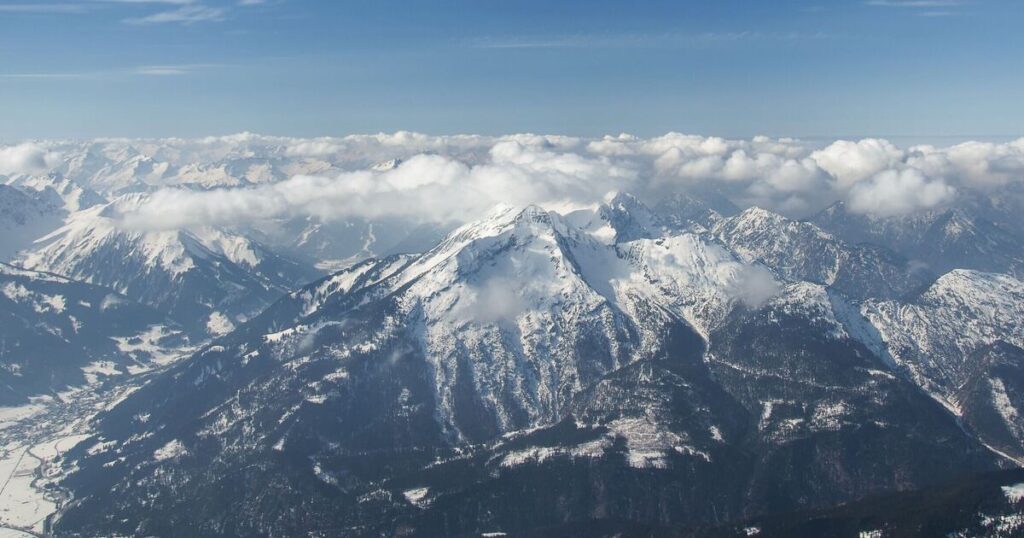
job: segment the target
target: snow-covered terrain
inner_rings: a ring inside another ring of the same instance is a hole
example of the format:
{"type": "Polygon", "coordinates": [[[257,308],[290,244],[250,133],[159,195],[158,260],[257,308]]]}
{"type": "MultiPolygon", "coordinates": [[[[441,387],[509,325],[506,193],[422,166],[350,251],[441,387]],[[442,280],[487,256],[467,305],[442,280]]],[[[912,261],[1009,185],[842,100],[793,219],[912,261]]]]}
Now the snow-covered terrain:
{"type": "Polygon", "coordinates": [[[165,363],[168,356],[189,343],[179,326],[155,309],[142,305],[107,288],[87,284],[52,274],[27,270],[0,263],[0,405],[26,403],[30,397],[61,391],[108,377],[140,372],[165,363]]]}
{"type": "MultiPolygon", "coordinates": [[[[833,285],[799,280],[778,264],[782,256],[754,259],[701,229],[677,231],[657,225],[640,201],[628,202],[642,217],[629,217],[622,195],[598,207],[562,215],[534,206],[497,208],[484,218],[457,228],[426,253],[366,261],[290,294],[256,318],[126,400],[102,420],[95,441],[103,450],[75,452],[74,464],[82,469],[119,469],[125,478],[93,484],[74,472],[65,484],[92,503],[106,497],[97,488],[157,487],[164,472],[216,487],[195,473],[211,464],[231,469],[278,454],[308,462],[308,478],[323,487],[351,490],[386,512],[391,498],[421,514],[448,513],[466,489],[547,468],[568,470],[589,465],[619,466],[627,473],[658,472],[668,480],[707,485],[702,473],[725,473],[729,487],[747,487],[746,506],[767,506],[783,495],[794,509],[834,464],[865,478],[824,485],[812,507],[895,488],[894,473],[922,486],[941,468],[992,469],[1004,461],[999,448],[967,431],[902,369],[922,366],[922,358],[898,356],[880,322],[833,285]],[[356,477],[346,461],[380,453],[405,470],[397,474],[381,469],[356,477]],[[469,466],[455,485],[431,476],[453,466],[469,466]],[[822,455],[808,468],[796,463],[801,446],[813,446],[822,455]],[[742,463],[755,471],[734,476],[723,470],[742,463]],[[763,459],[747,460],[742,451],[764,452],[763,459]]],[[[1020,299],[979,291],[972,295],[981,312],[997,312],[1020,299]]],[[[741,213],[745,228],[771,235],[782,218],[763,212],[753,219],[741,213]]],[[[157,507],[120,494],[114,502],[128,512],[157,507]]],[[[922,297],[949,297],[948,274],[922,297]]],[[[161,515],[200,531],[207,527],[182,513],[161,515]]],[[[93,525],[82,506],[60,523],[93,525]]],[[[263,492],[234,499],[238,510],[263,501],[263,492]]],[[[369,524],[373,517],[348,507],[346,522],[369,524]]],[[[307,493],[302,471],[283,490],[307,493]]],[[[274,525],[292,525],[288,514],[277,513],[274,525]]],[[[183,499],[173,486],[163,494],[183,499]]],[[[827,245],[843,244],[816,234],[827,245]]]]}
{"type": "MultiPolygon", "coordinates": [[[[738,524],[737,533],[769,533],[778,522],[757,517],[817,510],[906,489],[920,492],[912,502],[939,503],[939,483],[1024,464],[1024,228],[1019,221],[1021,191],[1010,179],[986,184],[956,175],[962,165],[939,159],[956,149],[910,148],[888,166],[922,173],[936,200],[889,200],[868,194],[893,171],[846,168],[844,158],[878,143],[846,143],[817,148],[790,139],[737,141],[672,134],[664,137],[430,136],[399,134],[303,140],[246,134],[199,139],[44,142],[47,169],[0,177],[0,257],[0,330],[0,531],[33,535],[178,535],[407,534],[433,535],[525,532],[596,520],[614,520],[668,531],[738,524]]],[[[1019,479],[986,490],[972,522],[947,527],[996,536],[1020,531],[1019,479]]],[[[885,521],[864,521],[855,531],[886,533],[885,521]]],[[[1020,142],[995,148],[1014,156],[1020,142]]]]}
{"type": "Polygon", "coordinates": [[[240,235],[213,228],[186,230],[150,231],[127,228],[119,223],[119,215],[145,200],[145,195],[124,195],[113,203],[99,205],[71,214],[63,226],[36,240],[34,245],[20,254],[15,263],[30,269],[63,275],[86,282],[111,288],[124,295],[165,312],[193,333],[222,334],[229,323],[239,323],[252,316],[287,290],[314,278],[316,273],[312,268],[273,252],[259,243],[240,235]]]}
{"type": "Polygon", "coordinates": [[[105,380],[52,395],[35,398],[32,403],[14,407],[0,408],[0,536],[19,538],[30,536],[49,536],[52,520],[60,506],[68,502],[67,493],[55,484],[67,470],[63,458],[70,449],[80,442],[89,438],[92,430],[90,422],[96,415],[114,405],[145,382],[146,375],[123,376],[115,381],[105,380]]]}
{"type": "Polygon", "coordinates": [[[0,184],[0,261],[7,261],[20,250],[29,246],[35,238],[42,236],[60,225],[65,212],[56,203],[37,192],[0,184]]]}

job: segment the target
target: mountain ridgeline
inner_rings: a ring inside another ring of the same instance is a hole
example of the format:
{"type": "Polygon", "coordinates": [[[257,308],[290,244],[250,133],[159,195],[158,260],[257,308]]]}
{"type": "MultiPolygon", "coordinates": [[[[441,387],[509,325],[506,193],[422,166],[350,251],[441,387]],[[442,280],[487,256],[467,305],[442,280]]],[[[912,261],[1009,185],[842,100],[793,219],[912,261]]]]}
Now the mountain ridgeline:
{"type": "MultiPolygon", "coordinates": [[[[638,199],[622,193],[598,207],[560,214],[537,207],[499,207],[483,219],[463,225],[420,253],[369,258],[283,295],[256,316],[247,303],[224,300],[238,326],[172,367],[95,419],[93,435],[64,456],[67,471],[60,483],[73,498],[51,523],[56,534],[190,536],[417,536],[549,533],[553,535],[777,535],[828,528],[838,533],[894,529],[982,535],[1022,528],[1012,469],[1024,461],[1024,285],[1017,278],[1019,250],[975,262],[962,233],[989,233],[983,224],[951,226],[956,216],[932,216],[912,238],[872,241],[851,235],[857,219],[833,207],[811,221],[796,221],[758,208],[721,212],[700,199],[677,196],[651,209],[638,199]],[[954,513],[932,528],[872,500],[899,493],[902,505],[954,513]],[[901,247],[930,236],[947,231],[931,259],[901,247]],[[961,497],[949,501],[950,484],[966,480],[961,497]],[[979,509],[997,519],[987,527],[976,520],[979,509]]],[[[92,266],[63,256],[85,227],[72,222],[28,258],[34,267],[65,268],[83,278],[92,266]]],[[[296,280],[279,258],[261,256],[273,269],[250,263],[237,285],[270,290],[296,280]]],[[[230,255],[221,236],[163,238],[179,252],[230,255]]],[[[993,222],[996,248],[1015,249],[1014,233],[993,222]]],[[[131,282],[92,276],[90,281],[131,292],[131,282]]],[[[103,241],[156,241],[145,234],[103,241]]],[[[872,231],[908,225],[875,222],[872,231]]],[[[164,264],[169,274],[185,257],[164,264]]]]}

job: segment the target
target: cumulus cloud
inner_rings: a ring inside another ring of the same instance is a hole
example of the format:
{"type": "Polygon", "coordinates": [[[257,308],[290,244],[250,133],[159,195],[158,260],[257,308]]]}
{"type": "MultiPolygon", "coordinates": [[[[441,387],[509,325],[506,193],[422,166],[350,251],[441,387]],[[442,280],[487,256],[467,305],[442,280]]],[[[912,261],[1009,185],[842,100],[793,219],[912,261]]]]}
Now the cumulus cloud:
{"type": "Polygon", "coordinates": [[[866,139],[855,142],[841,140],[833,143],[821,150],[812,153],[811,158],[824,170],[835,178],[840,187],[849,187],[874,175],[884,170],[892,168],[902,161],[904,156],[903,152],[886,140],[874,139],[866,139]]]}
{"type": "MultiPolygon", "coordinates": [[[[420,222],[450,222],[476,218],[498,203],[521,205],[532,203],[555,209],[599,203],[609,191],[626,191],[652,202],[668,194],[690,190],[724,196],[740,207],[755,205],[796,217],[808,216],[837,201],[845,201],[853,211],[888,216],[943,207],[970,189],[998,189],[1024,180],[1024,139],[1005,143],[969,142],[948,147],[918,146],[903,148],[883,139],[842,140],[824,144],[761,136],[742,140],[674,133],[648,139],[627,134],[593,138],[524,134],[501,136],[466,135],[434,136],[408,132],[305,139],[262,136],[250,133],[199,139],[111,140],[93,142],[92,154],[140,154],[154,174],[145,179],[154,188],[140,205],[124,212],[123,221],[132,227],[166,229],[205,225],[244,224],[259,219],[310,215],[323,219],[398,217],[420,222]],[[241,179],[231,182],[206,181],[230,176],[241,179]],[[375,166],[393,159],[399,166],[375,166]]],[[[10,169],[39,168],[46,163],[45,151],[16,147],[3,150],[0,166],[10,169]]]]}
{"type": "Polygon", "coordinates": [[[921,146],[913,148],[906,164],[933,176],[947,176],[960,178],[965,184],[983,188],[1003,185],[1024,179],[1024,138],[1009,143],[1001,144],[986,142],[967,142],[947,148],[937,148],[930,146],[921,146]]]}
{"type": "Polygon", "coordinates": [[[743,266],[736,278],[727,288],[728,293],[751,308],[758,308],[765,302],[779,293],[781,286],[768,269],[760,265],[743,266]]]}
{"type": "Polygon", "coordinates": [[[506,140],[490,148],[488,162],[472,166],[462,161],[439,155],[419,154],[390,170],[362,170],[342,173],[332,177],[300,175],[283,181],[255,187],[201,191],[182,189],[165,189],[157,191],[136,209],[126,212],[123,219],[126,226],[145,229],[172,229],[206,225],[225,225],[250,220],[255,216],[265,218],[310,215],[326,220],[347,217],[399,217],[435,222],[462,220],[481,215],[498,203],[525,205],[531,203],[558,205],[569,202],[596,203],[605,192],[633,184],[637,176],[632,169],[599,158],[527,148],[520,141],[506,140]]]}
{"type": "Polygon", "coordinates": [[[0,147],[0,174],[5,175],[45,172],[60,156],[38,145],[30,143],[26,143],[8,147],[0,147]]]}
{"type": "Polygon", "coordinates": [[[852,211],[883,216],[901,215],[924,209],[928,209],[951,201],[957,191],[940,179],[929,180],[920,170],[906,169],[901,171],[891,170],[883,171],[867,181],[854,185],[850,192],[849,202],[852,211]]]}

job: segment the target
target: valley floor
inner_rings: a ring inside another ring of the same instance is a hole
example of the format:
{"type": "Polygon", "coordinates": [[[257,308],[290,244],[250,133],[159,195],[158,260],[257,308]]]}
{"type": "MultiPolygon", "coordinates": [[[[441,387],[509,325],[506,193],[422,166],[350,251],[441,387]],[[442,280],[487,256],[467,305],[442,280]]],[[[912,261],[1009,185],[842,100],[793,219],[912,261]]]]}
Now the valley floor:
{"type": "MultiPolygon", "coordinates": [[[[99,413],[112,407],[175,361],[168,359],[163,367],[128,375],[100,378],[88,386],[33,399],[32,403],[16,407],[0,408],[0,538],[23,538],[46,535],[52,519],[60,507],[70,500],[66,491],[55,487],[55,481],[62,475],[61,458],[64,453],[91,434],[91,420],[99,413]]],[[[176,359],[187,355],[188,350],[182,350],[176,359]]]]}

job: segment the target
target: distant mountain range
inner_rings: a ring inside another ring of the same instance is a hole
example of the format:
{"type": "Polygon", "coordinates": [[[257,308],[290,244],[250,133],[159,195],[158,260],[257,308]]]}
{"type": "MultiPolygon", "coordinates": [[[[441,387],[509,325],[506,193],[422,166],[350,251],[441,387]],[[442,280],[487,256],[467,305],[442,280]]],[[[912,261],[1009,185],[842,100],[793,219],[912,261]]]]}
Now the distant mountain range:
{"type": "MultiPolygon", "coordinates": [[[[501,205],[466,223],[382,213],[338,217],[284,212],[240,222],[162,227],[124,220],[169,185],[196,193],[273,184],[290,177],[358,169],[385,175],[408,167],[408,155],[380,150],[338,154],[283,139],[279,146],[242,137],[205,144],[107,141],[67,146],[55,171],[8,176],[0,191],[0,407],[40,403],[146,372],[145,383],[91,417],[82,441],[55,459],[46,483],[64,500],[43,530],[62,536],[815,536],[1014,536],[1024,532],[1024,228],[1012,191],[965,191],[954,201],[903,214],[873,215],[839,201],[797,218],[745,203],[710,188],[663,188],[658,196],[615,192],[597,203],[501,205]]],[[[486,162],[487,154],[457,138],[446,149],[467,163],[486,162]]],[[[397,180],[368,174],[359,180],[397,180]]]]}

